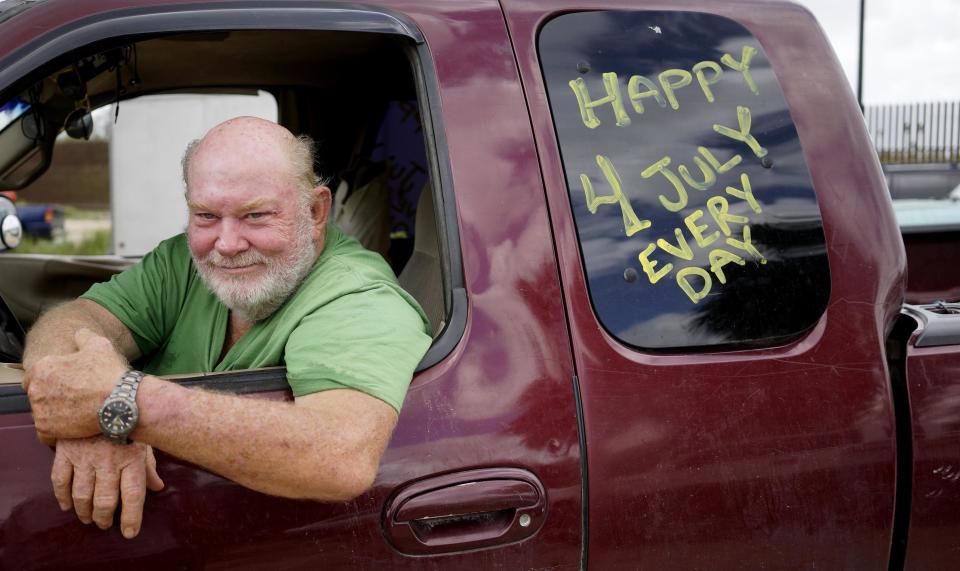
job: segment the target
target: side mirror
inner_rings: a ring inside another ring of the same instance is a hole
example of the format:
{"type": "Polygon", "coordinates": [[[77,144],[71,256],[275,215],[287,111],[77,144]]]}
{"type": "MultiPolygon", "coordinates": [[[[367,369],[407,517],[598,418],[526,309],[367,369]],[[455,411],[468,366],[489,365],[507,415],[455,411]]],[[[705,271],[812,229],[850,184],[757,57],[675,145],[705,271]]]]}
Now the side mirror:
{"type": "Polygon", "coordinates": [[[5,249],[11,249],[15,248],[19,245],[22,238],[22,225],[20,219],[15,215],[6,215],[0,222],[0,244],[5,249]]]}
{"type": "Polygon", "coordinates": [[[0,251],[7,249],[12,249],[19,245],[23,233],[21,221],[17,215],[16,208],[12,200],[4,196],[0,196],[0,251]]]}
{"type": "Polygon", "coordinates": [[[49,167],[55,135],[54,130],[49,129],[42,115],[18,97],[0,107],[0,190],[14,190],[24,188],[44,172],[49,167]]]}

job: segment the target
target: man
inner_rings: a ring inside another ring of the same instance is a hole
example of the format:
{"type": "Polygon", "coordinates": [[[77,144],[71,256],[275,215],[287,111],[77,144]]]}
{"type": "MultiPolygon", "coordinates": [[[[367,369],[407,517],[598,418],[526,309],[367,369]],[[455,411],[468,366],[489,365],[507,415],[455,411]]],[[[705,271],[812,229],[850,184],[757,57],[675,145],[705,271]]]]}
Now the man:
{"type": "Polygon", "coordinates": [[[109,528],[120,499],[122,534],[129,539],[139,532],[146,488],[162,489],[152,450],[157,448],[256,490],[284,497],[343,501],[361,494],[373,481],[413,370],[430,343],[429,326],[417,303],[399,287],[385,262],[327,224],[331,201],[330,190],[315,181],[312,145],[271,122],[239,117],[213,128],[200,142],[191,144],[183,160],[189,215],[187,233],[163,242],[138,264],[104,284],[95,285],[82,298],[48,312],[34,327],[26,340],[24,380],[40,439],[57,445],[51,479],[61,509],[74,509],[82,522],[109,528]],[[261,367],[285,363],[296,403],[259,400],[186,388],[153,375],[261,367]],[[138,359],[146,374],[140,381],[127,363],[138,359]],[[134,443],[117,445],[100,433],[121,441],[129,437],[134,443]]]}

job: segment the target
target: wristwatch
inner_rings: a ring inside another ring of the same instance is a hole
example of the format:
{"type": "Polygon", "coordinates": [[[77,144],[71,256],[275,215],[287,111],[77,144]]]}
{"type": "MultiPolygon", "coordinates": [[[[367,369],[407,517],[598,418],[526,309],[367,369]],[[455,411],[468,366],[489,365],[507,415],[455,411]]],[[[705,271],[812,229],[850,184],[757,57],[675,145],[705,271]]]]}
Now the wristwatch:
{"type": "Polygon", "coordinates": [[[118,383],[110,395],[104,402],[98,412],[99,424],[102,433],[113,442],[117,444],[129,444],[128,437],[136,427],[139,417],[139,409],[135,399],[139,385],[144,376],[142,372],[130,370],[122,375],[118,383]]]}

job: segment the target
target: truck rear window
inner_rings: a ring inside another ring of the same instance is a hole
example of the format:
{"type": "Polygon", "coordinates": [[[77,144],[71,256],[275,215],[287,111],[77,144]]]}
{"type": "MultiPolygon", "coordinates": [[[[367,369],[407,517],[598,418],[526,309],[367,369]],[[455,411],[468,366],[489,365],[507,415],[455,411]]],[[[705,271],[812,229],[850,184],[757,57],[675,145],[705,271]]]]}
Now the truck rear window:
{"type": "Polygon", "coordinates": [[[830,279],[820,212],[797,132],[776,76],[759,43],[745,28],[730,19],[704,13],[651,11],[631,12],[599,12],[567,13],[548,22],[539,33],[538,49],[563,162],[591,300],[600,322],[613,335],[630,346],[653,349],[777,344],[810,328],[822,315],[830,294],[830,279]]]}

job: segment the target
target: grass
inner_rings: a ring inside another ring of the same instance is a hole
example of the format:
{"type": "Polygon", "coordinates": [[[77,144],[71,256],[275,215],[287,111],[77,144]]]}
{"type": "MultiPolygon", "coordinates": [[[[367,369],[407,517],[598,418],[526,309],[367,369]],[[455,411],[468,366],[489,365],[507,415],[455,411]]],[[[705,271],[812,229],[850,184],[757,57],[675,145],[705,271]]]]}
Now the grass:
{"type": "Polygon", "coordinates": [[[54,241],[29,237],[24,237],[22,241],[12,252],[20,254],[30,253],[35,254],[70,255],[100,255],[109,253],[112,246],[111,241],[111,232],[107,230],[98,230],[90,237],[78,243],[66,241],[54,241]]]}
{"type": "Polygon", "coordinates": [[[64,217],[68,219],[102,219],[109,218],[110,214],[110,210],[98,210],[82,209],[68,205],[63,205],[64,217]]]}

